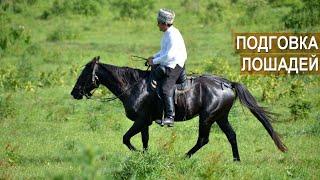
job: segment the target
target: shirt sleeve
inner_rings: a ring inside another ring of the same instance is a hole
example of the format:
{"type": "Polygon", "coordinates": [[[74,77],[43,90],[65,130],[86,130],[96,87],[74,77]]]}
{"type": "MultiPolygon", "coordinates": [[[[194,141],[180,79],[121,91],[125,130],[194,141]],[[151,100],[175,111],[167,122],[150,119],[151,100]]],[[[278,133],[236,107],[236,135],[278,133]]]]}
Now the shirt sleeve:
{"type": "Polygon", "coordinates": [[[154,57],[152,58],[156,58],[160,56],[161,52],[160,50],[159,52],[158,52],[152,56],[154,57]]]}
{"type": "Polygon", "coordinates": [[[153,63],[155,64],[159,64],[164,61],[168,60],[170,58],[169,54],[170,56],[170,51],[172,50],[173,44],[172,42],[173,40],[172,36],[169,35],[168,40],[166,44],[164,44],[165,49],[164,50],[162,54],[160,50],[160,53],[155,55],[159,55],[153,59],[153,63]]]}

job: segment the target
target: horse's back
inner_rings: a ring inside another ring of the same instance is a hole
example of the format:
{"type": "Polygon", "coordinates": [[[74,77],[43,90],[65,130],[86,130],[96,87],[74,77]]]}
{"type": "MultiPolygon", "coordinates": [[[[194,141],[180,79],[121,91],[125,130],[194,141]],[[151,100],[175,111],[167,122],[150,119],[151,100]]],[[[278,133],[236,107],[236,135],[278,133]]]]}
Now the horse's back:
{"type": "Polygon", "coordinates": [[[224,78],[217,76],[207,75],[202,76],[193,77],[193,82],[190,84],[188,89],[183,91],[176,94],[176,116],[175,121],[182,121],[190,119],[196,116],[203,111],[207,111],[204,113],[212,113],[213,111],[217,111],[221,108],[227,108],[231,107],[235,98],[235,94],[232,88],[232,82],[224,78]]]}

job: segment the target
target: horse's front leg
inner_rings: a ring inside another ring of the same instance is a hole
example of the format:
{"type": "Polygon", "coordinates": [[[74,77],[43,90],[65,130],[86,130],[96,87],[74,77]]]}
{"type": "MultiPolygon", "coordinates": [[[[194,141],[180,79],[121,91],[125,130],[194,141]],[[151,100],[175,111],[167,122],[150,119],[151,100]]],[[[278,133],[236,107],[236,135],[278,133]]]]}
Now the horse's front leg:
{"type": "Polygon", "coordinates": [[[138,133],[142,131],[143,127],[143,122],[142,124],[141,120],[136,120],[132,126],[130,128],[125,134],[123,137],[123,143],[131,150],[135,151],[136,149],[130,142],[131,137],[132,137],[138,133]]]}
{"type": "Polygon", "coordinates": [[[148,150],[148,146],[149,134],[149,126],[147,125],[145,125],[142,130],[141,132],[141,136],[143,145],[143,150],[146,151],[148,150]]]}

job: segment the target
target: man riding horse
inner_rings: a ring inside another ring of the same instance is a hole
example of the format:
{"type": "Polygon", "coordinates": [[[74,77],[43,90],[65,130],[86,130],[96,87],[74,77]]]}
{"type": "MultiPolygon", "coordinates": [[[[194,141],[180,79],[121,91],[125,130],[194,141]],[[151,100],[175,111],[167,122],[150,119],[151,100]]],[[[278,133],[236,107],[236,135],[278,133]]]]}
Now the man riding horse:
{"type": "Polygon", "coordinates": [[[175,90],[173,88],[180,76],[185,75],[184,65],[187,58],[187,54],[184,41],[182,36],[178,29],[173,26],[175,14],[172,10],[166,9],[160,9],[157,18],[159,30],[163,32],[163,36],[161,42],[161,50],[154,55],[148,58],[149,65],[158,65],[152,72],[153,76],[151,77],[155,77],[157,81],[150,81],[154,84],[159,81],[161,85],[160,91],[161,90],[160,94],[164,107],[164,118],[155,122],[161,125],[168,125],[169,127],[173,126],[175,114],[173,95],[175,90]]]}
{"type": "Polygon", "coordinates": [[[180,75],[184,75],[184,64],[187,56],[183,40],[178,30],[172,26],[174,14],[171,10],[160,9],[158,16],[158,25],[160,30],[164,32],[161,44],[161,51],[148,59],[149,64],[157,64],[153,71],[144,71],[127,67],[120,67],[108,64],[100,63],[99,56],[87,63],[79,76],[71,94],[76,99],[82,99],[84,96],[88,98],[92,97],[92,92],[101,85],[107,87],[123,104],[127,117],[134,122],[123,137],[123,143],[131,150],[137,150],[130,141],[132,137],[141,132],[142,145],[144,150],[148,150],[149,132],[149,127],[154,120],[162,125],[172,126],[175,117],[175,121],[183,121],[192,119],[199,115],[199,123],[198,138],[195,145],[186,153],[186,157],[190,157],[209,142],[209,135],[213,124],[217,123],[226,136],[231,146],[234,161],[241,161],[238,150],[236,134],[228,120],[229,113],[236,99],[239,99],[241,104],[248,108],[252,114],[256,117],[265,128],[279,150],[286,152],[287,148],[273,128],[270,122],[273,113],[266,110],[258,104],[256,100],[247,88],[242,84],[237,82],[233,82],[221,77],[212,75],[204,75],[198,76],[193,79],[192,85],[188,90],[183,92],[184,96],[177,96],[176,105],[176,115],[174,110],[173,95],[173,89],[180,75]],[[158,97],[156,93],[149,91],[150,74],[154,74],[156,79],[162,86],[161,101],[158,97]],[[163,114],[162,109],[165,109],[165,118],[161,120],[163,114]],[[165,107],[162,108],[164,101],[165,107]]]}

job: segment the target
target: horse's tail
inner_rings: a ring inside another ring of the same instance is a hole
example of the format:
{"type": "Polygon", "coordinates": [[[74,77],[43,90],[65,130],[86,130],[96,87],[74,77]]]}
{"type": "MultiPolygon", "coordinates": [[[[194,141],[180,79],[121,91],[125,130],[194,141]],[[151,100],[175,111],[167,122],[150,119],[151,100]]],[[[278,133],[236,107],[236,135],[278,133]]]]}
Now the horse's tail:
{"type": "Polygon", "coordinates": [[[259,106],[255,99],[245,86],[239,83],[233,82],[232,81],[232,86],[235,90],[238,97],[241,103],[242,104],[248,108],[249,108],[252,113],[262,124],[268,132],[278,149],[282,151],[282,152],[286,152],[288,148],[284,145],[276,131],[275,132],[269,120],[269,119],[273,119],[271,117],[272,113],[264,109],[263,107],[259,106]]]}

